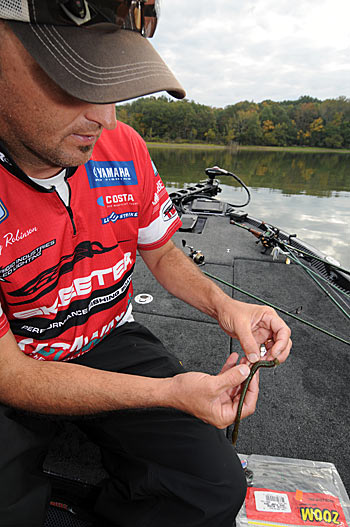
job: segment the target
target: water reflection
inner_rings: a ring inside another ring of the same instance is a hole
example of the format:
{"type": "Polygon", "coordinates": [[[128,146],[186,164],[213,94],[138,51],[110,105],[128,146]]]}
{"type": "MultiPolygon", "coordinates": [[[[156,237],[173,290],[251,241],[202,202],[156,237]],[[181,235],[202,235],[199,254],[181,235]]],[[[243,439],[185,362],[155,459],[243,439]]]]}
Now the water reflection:
{"type": "MultiPolygon", "coordinates": [[[[245,208],[250,214],[286,230],[291,233],[297,233],[298,237],[307,241],[322,251],[337,259],[344,267],[350,267],[350,155],[342,154],[297,154],[274,152],[255,152],[243,151],[237,152],[187,149],[150,148],[152,157],[159,170],[168,189],[172,190],[205,179],[204,168],[216,165],[236,173],[251,189],[252,199],[250,205],[245,208]]],[[[236,204],[245,202],[245,194],[231,178],[221,178],[222,188],[224,188],[220,198],[236,204]]]]}

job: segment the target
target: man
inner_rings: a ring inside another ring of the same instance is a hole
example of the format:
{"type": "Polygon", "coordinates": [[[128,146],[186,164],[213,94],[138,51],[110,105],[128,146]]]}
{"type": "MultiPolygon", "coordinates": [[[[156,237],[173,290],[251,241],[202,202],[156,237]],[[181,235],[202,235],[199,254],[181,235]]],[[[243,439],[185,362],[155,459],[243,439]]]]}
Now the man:
{"type": "MultiPolygon", "coordinates": [[[[239,461],[220,430],[234,422],[241,384],[249,373],[248,363],[259,359],[259,344],[269,340],[269,358],[287,359],[291,345],[289,329],[272,309],[235,302],[201,274],[195,265],[169,240],[180,224],[146,149],[138,134],[116,120],[114,102],[165,89],[180,99],[185,92],[145,38],[152,35],[156,22],[155,2],[104,0],[89,2],[77,0],[0,2],[0,51],[1,129],[0,227],[1,281],[0,358],[1,443],[0,454],[0,526],[43,526],[50,488],[40,471],[40,463],[55,432],[55,419],[38,419],[35,414],[77,415],[77,424],[100,446],[104,463],[110,475],[96,505],[100,525],[230,527],[245,497],[245,482],[239,461]],[[131,278],[137,248],[153,274],[170,292],[217,319],[223,330],[239,340],[247,357],[236,366],[237,354],[232,354],[217,377],[184,370],[153,335],[133,320],[131,313],[131,278]],[[103,213],[101,204],[110,204],[109,214],[103,213]]],[[[258,380],[252,381],[243,410],[243,416],[253,413],[258,395],[258,380]]]]}

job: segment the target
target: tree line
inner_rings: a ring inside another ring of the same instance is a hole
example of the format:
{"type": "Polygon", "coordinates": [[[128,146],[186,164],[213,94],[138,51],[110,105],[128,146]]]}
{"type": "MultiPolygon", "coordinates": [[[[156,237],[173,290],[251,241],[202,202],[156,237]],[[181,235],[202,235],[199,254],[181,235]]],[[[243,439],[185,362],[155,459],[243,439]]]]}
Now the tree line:
{"type": "Polygon", "coordinates": [[[156,97],[152,96],[135,100],[130,103],[116,106],[117,118],[135,128],[146,141],[205,143],[228,145],[295,146],[305,146],[335,148],[350,148],[350,99],[342,97],[322,101],[308,96],[302,96],[298,100],[277,102],[269,100],[258,103],[243,101],[220,109],[200,104],[187,100],[177,101],[171,100],[164,96],[156,97]]]}

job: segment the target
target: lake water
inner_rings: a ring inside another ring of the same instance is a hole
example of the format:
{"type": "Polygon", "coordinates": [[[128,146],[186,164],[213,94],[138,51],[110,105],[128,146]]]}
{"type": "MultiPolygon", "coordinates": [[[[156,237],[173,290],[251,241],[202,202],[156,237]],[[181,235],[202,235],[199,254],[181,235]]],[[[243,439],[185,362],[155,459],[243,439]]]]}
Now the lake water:
{"type": "MultiPolygon", "coordinates": [[[[251,191],[251,203],[243,209],[255,217],[294,234],[340,262],[343,267],[350,268],[350,154],[302,153],[249,151],[211,150],[156,147],[148,147],[152,157],[169,192],[207,178],[203,169],[216,165],[234,173],[242,179],[251,191]]],[[[246,194],[231,177],[221,177],[220,181],[223,190],[219,198],[234,204],[244,203],[246,194]]]]}

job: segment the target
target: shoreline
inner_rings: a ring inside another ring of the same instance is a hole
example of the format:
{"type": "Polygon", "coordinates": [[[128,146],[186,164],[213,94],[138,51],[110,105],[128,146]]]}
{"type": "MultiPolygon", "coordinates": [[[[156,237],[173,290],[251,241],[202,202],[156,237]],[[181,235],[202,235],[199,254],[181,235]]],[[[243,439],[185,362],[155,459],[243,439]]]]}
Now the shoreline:
{"type": "Polygon", "coordinates": [[[316,153],[320,154],[324,153],[329,154],[350,154],[350,149],[336,149],[312,147],[281,147],[277,146],[231,145],[233,146],[198,143],[190,144],[192,143],[177,143],[155,142],[146,141],[146,143],[148,148],[162,148],[185,149],[212,150],[226,150],[237,153],[242,150],[247,151],[275,152],[304,153],[316,153]]]}

